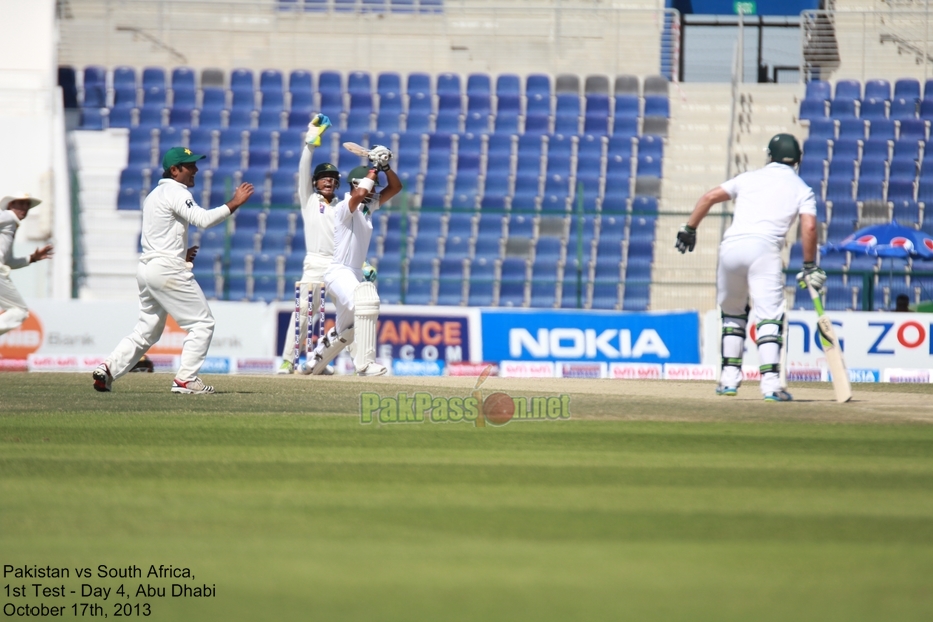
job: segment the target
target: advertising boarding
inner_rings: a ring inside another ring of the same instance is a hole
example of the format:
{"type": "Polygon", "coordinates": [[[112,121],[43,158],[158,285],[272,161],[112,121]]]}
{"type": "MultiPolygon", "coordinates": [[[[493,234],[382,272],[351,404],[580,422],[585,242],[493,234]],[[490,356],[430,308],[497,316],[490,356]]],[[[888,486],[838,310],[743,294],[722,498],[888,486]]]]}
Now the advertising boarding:
{"type": "MultiPolygon", "coordinates": [[[[696,364],[700,362],[699,329],[699,316],[697,312],[644,313],[624,312],[527,309],[523,310],[483,309],[481,316],[484,361],[522,361],[574,363],[649,363],[653,364],[682,363],[696,364]]],[[[592,369],[576,366],[567,370],[573,375],[592,375],[592,369]]]]}
{"type": "MultiPolygon", "coordinates": [[[[827,312],[831,319],[844,354],[846,365],[852,371],[865,377],[863,381],[877,381],[879,370],[890,368],[928,370],[933,368],[933,315],[918,313],[848,312],[827,312]]],[[[790,311],[788,317],[787,352],[788,368],[825,368],[826,364],[816,326],[817,316],[814,311],[790,311]]],[[[718,312],[708,312],[704,318],[704,361],[711,364],[719,359],[720,323],[718,312]]],[[[744,364],[758,366],[757,349],[755,345],[754,317],[750,317],[744,364]]]]}

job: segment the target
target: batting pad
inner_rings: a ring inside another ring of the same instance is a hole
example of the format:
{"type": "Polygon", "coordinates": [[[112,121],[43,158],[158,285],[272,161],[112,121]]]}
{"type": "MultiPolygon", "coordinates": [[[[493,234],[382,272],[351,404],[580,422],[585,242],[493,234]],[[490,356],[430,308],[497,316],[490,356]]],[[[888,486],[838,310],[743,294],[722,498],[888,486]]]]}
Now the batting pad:
{"type": "Polygon", "coordinates": [[[376,347],[376,329],[380,302],[375,285],[371,282],[364,281],[357,286],[354,292],[355,315],[354,319],[355,337],[354,365],[358,372],[375,361],[376,347]]]}

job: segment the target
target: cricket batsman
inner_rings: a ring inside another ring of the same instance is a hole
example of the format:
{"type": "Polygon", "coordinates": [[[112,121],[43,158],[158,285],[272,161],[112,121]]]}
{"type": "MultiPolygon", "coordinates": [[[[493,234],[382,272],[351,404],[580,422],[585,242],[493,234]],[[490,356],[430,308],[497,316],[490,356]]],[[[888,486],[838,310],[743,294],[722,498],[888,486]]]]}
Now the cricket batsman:
{"type": "Polygon", "coordinates": [[[27,257],[14,257],[13,252],[14,238],[22,220],[26,217],[30,209],[40,204],[41,200],[26,193],[19,193],[0,199],[0,312],[0,336],[21,326],[28,316],[28,309],[25,301],[13,283],[9,275],[11,270],[21,268],[41,260],[49,258],[54,253],[51,244],[37,249],[27,257]]]}
{"type": "Polygon", "coordinates": [[[780,361],[784,344],[785,310],[783,265],[781,255],[787,233],[799,215],[804,255],[803,271],[796,276],[798,281],[806,277],[815,289],[822,289],[827,274],[815,264],[817,245],[816,208],[813,190],[798,177],[796,169],[801,157],[801,147],[794,136],[782,133],[772,137],[768,146],[769,163],[762,169],[741,174],[704,194],[698,201],[690,217],[677,234],[675,246],[680,252],[693,251],[696,243],[696,230],[713,205],[730,199],[735,201],[733,222],[724,235],[720,246],[717,276],[717,294],[722,320],[722,367],[717,395],[735,396],[742,379],[742,363],[749,309],[754,307],[761,376],[760,388],[766,402],[784,402],[793,400],[780,377],[780,361]]]}
{"type": "Polygon", "coordinates": [[[376,339],[379,299],[374,283],[365,279],[363,267],[373,233],[372,212],[395,196],[402,188],[401,182],[389,165],[393,153],[388,148],[376,145],[368,152],[373,168],[362,166],[354,168],[348,176],[351,189],[337,205],[335,212],[335,248],[332,262],[324,276],[325,285],[336,306],[336,325],[319,342],[301,373],[320,375],[344,347],[354,344],[352,355],[357,374],[363,376],[384,375],[387,371],[385,367],[375,362],[376,339]],[[375,191],[379,172],[385,173],[388,185],[380,192],[375,191]]]}
{"type": "Polygon", "coordinates": [[[163,172],[162,178],[143,204],[141,245],[143,250],[137,269],[137,282],[139,293],[139,315],[136,327],[92,373],[94,389],[100,392],[111,392],[113,381],[125,375],[161,336],[169,313],[187,334],[183,343],[180,367],[172,383],[171,392],[182,394],[214,394],[214,387],[205,384],[197,375],[206,357],[212,338],[215,322],[205,297],[192,272],[192,263],[198,247],[187,247],[189,223],[204,229],[220,223],[232,214],[252,196],[254,189],[252,184],[244,183],[237,187],[231,200],[216,208],[205,210],[197,205],[189,189],[194,187],[198,161],[205,158],[183,147],[173,147],[166,152],[162,160],[163,172]]]}

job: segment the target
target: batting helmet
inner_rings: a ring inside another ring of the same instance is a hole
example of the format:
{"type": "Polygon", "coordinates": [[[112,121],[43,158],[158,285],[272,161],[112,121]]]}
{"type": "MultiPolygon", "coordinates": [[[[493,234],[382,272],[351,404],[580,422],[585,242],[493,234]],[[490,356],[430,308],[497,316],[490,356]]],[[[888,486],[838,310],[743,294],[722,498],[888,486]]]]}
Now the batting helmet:
{"type": "Polygon", "coordinates": [[[774,136],[770,141],[768,145],[768,152],[771,162],[776,162],[792,166],[800,162],[802,152],[799,144],[797,140],[792,134],[782,133],[774,136]]]}
{"type": "Polygon", "coordinates": [[[348,180],[351,186],[355,186],[355,182],[357,182],[361,179],[365,178],[368,174],[370,169],[366,166],[361,166],[356,167],[351,170],[348,176],[348,180]]]}
{"type": "Polygon", "coordinates": [[[340,173],[336,166],[330,163],[323,163],[314,168],[312,179],[312,184],[316,183],[319,178],[326,177],[331,177],[336,179],[338,187],[340,180],[340,173]]]}

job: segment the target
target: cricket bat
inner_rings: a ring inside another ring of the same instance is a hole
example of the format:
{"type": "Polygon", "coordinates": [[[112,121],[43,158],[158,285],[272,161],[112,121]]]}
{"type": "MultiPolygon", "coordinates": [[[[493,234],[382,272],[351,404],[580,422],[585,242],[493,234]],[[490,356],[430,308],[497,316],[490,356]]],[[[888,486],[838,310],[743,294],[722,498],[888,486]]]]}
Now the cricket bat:
{"type": "Polygon", "coordinates": [[[832,377],[832,383],[837,403],[847,403],[852,397],[850,380],[841,349],[830,318],[824,314],[824,310],[819,292],[811,285],[809,279],[805,278],[803,282],[807,288],[818,316],[817,326],[824,352],[832,377]]]}
{"type": "Polygon", "coordinates": [[[369,150],[354,142],[342,142],[343,147],[355,155],[362,157],[368,157],[369,153],[369,150]]]}

